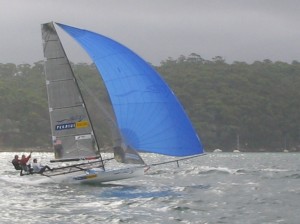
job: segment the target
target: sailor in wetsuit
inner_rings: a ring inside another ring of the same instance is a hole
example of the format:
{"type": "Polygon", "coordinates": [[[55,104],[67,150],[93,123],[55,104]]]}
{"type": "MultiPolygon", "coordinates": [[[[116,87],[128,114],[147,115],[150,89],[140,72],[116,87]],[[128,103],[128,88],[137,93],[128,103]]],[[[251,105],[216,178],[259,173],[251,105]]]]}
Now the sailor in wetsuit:
{"type": "Polygon", "coordinates": [[[30,165],[28,167],[27,163],[31,157],[31,153],[33,152],[30,152],[30,153],[27,157],[24,155],[23,154],[21,159],[19,159],[18,155],[15,155],[14,160],[13,158],[12,163],[15,169],[17,170],[21,170],[20,173],[21,177],[23,174],[23,170],[29,173],[31,172],[30,165]]]}
{"type": "Polygon", "coordinates": [[[21,166],[20,165],[20,160],[18,156],[19,155],[15,155],[14,160],[13,158],[12,163],[15,169],[18,170],[22,170],[21,166]]]}

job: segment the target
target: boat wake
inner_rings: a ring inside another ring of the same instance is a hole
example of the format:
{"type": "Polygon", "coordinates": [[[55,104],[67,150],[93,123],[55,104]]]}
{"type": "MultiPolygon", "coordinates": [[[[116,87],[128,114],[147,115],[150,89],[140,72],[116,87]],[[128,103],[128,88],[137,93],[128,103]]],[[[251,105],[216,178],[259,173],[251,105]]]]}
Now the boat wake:
{"type": "Polygon", "coordinates": [[[192,172],[191,170],[192,174],[194,172],[197,174],[214,174],[212,173],[221,174],[237,174],[241,171],[238,169],[233,169],[226,167],[214,167],[206,166],[202,166],[197,168],[195,168],[192,172]]]}
{"type": "Polygon", "coordinates": [[[40,178],[35,177],[31,176],[21,176],[23,177],[16,175],[2,175],[4,176],[0,176],[0,180],[5,182],[20,185],[36,185],[53,183],[53,181],[51,178],[43,177],[45,176],[40,176],[40,178]]]}
{"type": "Polygon", "coordinates": [[[153,189],[141,187],[131,186],[118,186],[120,187],[112,188],[103,191],[100,196],[106,198],[114,198],[125,199],[146,198],[158,198],[174,196],[179,194],[177,191],[171,188],[161,187],[163,188],[157,187],[153,189]]]}

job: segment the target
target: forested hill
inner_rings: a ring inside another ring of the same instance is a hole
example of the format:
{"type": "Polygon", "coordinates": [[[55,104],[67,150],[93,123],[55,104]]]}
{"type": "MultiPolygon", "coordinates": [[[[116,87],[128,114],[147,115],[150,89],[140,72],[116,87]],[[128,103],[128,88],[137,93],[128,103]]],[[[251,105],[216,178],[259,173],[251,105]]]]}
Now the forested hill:
{"type": "MultiPolygon", "coordinates": [[[[226,63],[222,57],[216,57],[211,60],[205,60],[195,53],[188,56],[181,56],[177,59],[170,58],[162,62],[156,69],[164,78],[183,104],[193,123],[207,151],[219,148],[225,151],[231,151],[237,147],[237,139],[239,139],[239,146],[241,151],[281,151],[285,149],[292,151],[300,151],[300,63],[295,61],[290,64],[282,62],[273,62],[269,60],[259,61],[249,64],[242,62],[226,63]]],[[[47,100],[42,61],[32,65],[0,64],[0,148],[11,147],[49,147],[51,138],[47,105],[47,100]]],[[[87,76],[90,84],[97,77],[94,65],[80,63],[73,65],[75,73],[81,77],[87,76]]]]}

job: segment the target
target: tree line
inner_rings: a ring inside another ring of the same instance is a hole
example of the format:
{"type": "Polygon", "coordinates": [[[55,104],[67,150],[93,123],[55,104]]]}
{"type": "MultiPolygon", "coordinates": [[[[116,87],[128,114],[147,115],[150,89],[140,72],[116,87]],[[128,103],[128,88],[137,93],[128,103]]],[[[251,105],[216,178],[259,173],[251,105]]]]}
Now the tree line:
{"type": "MultiPolygon", "coordinates": [[[[193,53],[188,56],[181,56],[176,59],[168,58],[155,68],[167,82],[182,103],[200,137],[205,149],[209,151],[219,148],[226,152],[238,148],[242,151],[281,151],[285,149],[292,151],[300,151],[300,115],[299,111],[300,105],[300,63],[296,61],[289,63],[267,60],[250,63],[240,62],[227,63],[222,57],[218,56],[210,60],[203,59],[200,55],[193,53]]],[[[9,147],[15,148],[22,147],[50,147],[51,140],[50,125],[44,76],[43,62],[39,61],[32,65],[26,64],[17,65],[12,63],[0,64],[0,148],[9,147]]],[[[90,88],[95,88],[95,83],[99,82],[96,69],[93,64],[80,63],[72,64],[75,74],[80,77],[84,75],[90,88]]],[[[108,141],[108,137],[104,137],[101,141],[108,141]]],[[[108,136],[108,133],[102,133],[102,136],[108,136]]],[[[99,92],[101,98],[104,92],[99,92]]]]}

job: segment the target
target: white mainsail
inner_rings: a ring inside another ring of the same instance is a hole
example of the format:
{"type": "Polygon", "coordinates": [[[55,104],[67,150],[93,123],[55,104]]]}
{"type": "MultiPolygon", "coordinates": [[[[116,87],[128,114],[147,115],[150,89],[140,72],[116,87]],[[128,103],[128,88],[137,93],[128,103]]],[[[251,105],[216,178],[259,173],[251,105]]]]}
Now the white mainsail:
{"type": "Polygon", "coordinates": [[[55,30],[53,23],[42,24],[42,33],[45,62],[45,71],[49,110],[50,114],[52,137],[55,155],[55,159],[74,159],[79,158],[94,157],[99,155],[99,150],[95,139],[91,122],[80,92],[78,85],[57,33],[55,30]]]}

